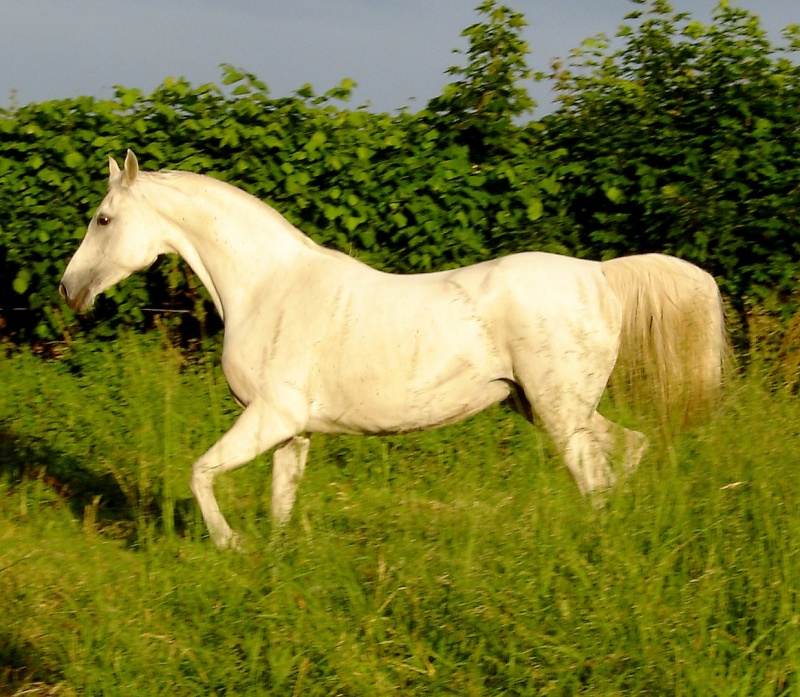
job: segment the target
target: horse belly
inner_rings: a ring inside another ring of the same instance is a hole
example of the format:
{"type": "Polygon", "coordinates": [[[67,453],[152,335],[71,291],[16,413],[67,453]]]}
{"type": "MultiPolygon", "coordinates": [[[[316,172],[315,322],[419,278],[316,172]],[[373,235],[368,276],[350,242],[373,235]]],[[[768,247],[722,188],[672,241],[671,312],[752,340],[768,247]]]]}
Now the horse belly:
{"type": "Polygon", "coordinates": [[[398,433],[423,430],[455,422],[477,413],[506,398],[510,391],[509,385],[503,378],[503,370],[495,366],[477,365],[466,356],[456,356],[442,364],[421,369],[417,366],[392,364],[377,365],[373,363],[362,364],[324,381],[326,387],[311,404],[310,430],[337,433],[398,433]]]}
{"type": "Polygon", "coordinates": [[[312,404],[309,426],[310,431],[335,433],[380,434],[409,432],[435,428],[467,418],[506,398],[510,391],[509,384],[502,380],[474,380],[452,379],[411,389],[400,386],[394,381],[381,380],[360,381],[327,397],[312,404]]]}

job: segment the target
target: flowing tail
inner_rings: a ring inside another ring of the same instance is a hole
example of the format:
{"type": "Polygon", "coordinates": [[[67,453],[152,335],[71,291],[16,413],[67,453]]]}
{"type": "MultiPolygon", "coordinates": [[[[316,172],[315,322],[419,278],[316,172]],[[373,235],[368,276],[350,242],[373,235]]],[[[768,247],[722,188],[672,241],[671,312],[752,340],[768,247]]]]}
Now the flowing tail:
{"type": "Polygon", "coordinates": [[[711,275],[686,261],[660,254],[647,254],[614,259],[603,263],[601,269],[623,307],[623,323],[618,361],[611,379],[612,390],[629,398],[632,406],[647,405],[667,432],[707,415],[718,401],[731,357],[730,346],[725,327],[722,301],[717,284],[711,275]]]}

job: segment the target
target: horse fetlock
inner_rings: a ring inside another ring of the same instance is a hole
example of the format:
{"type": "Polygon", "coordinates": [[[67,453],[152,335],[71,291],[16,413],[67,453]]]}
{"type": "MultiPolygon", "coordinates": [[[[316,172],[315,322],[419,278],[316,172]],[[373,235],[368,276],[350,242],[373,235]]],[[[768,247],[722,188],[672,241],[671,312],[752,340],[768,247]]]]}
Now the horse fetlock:
{"type": "Polygon", "coordinates": [[[216,547],[223,550],[228,549],[239,552],[244,552],[244,541],[241,535],[233,532],[226,524],[225,529],[210,530],[211,539],[216,547]]]}

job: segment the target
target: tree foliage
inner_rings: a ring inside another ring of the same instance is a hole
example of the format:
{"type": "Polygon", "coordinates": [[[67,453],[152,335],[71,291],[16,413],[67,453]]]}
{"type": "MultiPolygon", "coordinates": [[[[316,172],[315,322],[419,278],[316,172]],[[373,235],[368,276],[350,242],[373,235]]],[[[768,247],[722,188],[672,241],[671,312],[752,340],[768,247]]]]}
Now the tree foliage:
{"type": "MultiPolygon", "coordinates": [[[[106,186],[106,159],[133,147],[145,168],[184,168],[224,179],[269,202],[313,238],[392,272],[424,271],[464,264],[509,252],[536,249],[600,258],[653,250],[677,254],[711,270],[734,301],[785,303],[795,294],[800,247],[797,219],[800,73],[793,56],[800,43],[797,30],[787,30],[786,47],[773,48],[754,15],[721,3],[707,26],[673,10],[665,0],[641,1],[620,30],[617,49],[600,37],[588,40],[566,60],[554,64],[551,76],[561,106],[538,121],[523,121],[533,106],[524,84],[529,78],[522,15],[488,0],[477,7],[479,21],[466,29],[465,64],[449,69],[454,81],[420,113],[385,114],[349,108],[350,79],[319,96],[307,85],[288,98],[271,98],[267,86],[252,74],[224,65],[221,84],[194,86],[181,79],[168,79],[151,94],[120,87],[111,101],[81,97],[14,108],[0,113],[0,332],[24,340],[53,340],[71,333],[79,320],[57,299],[57,282],[106,186]]],[[[146,326],[153,316],[148,310],[180,310],[184,332],[197,332],[211,308],[193,275],[177,259],[166,259],[108,292],[84,327],[113,335],[117,323],[146,326]]]]}
{"type": "Polygon", "coordinates": [[[624,46],[611,54],[603,40],[588,41],[566,63],[554,65],[553,75],[562,107],[545,121],[550,147],[565,148],[579,172],[569,184],[565,204],[581,229],[587,249],[594,255],[615,256],[633,251],[663,251],[686,257],[712,271],[734,299],[794,294],[800,242],[797,164],[800,153],[800,72],[790,58],[796,33],[789,30],[789,49],[772,48],[756,16],[723,2],[716,8],[712,24],[704,25],[685,14],[673,12],[667,1],[658,0],[628,17],[633,23],[620,28],[624,46]]]}
{"type": "Polygon", "coordinates": [[[528,24],[522,15],[505,6],[498,6],[494,0],[487,0],[476,8],[484,20],[468,27],[461,34],[470,41],[467,52],[455,51],[465,56],[468,64],[452,66],[447,72],[458,79],[444,87],[443,94],[429,101],[428,110],[441,118],[439,126],[453,129],[459,140],[470,147],[473,159],[484,159],[501,149],[508,136],[514,137],[513,119],[526,116],[534,109],[535,103],[528,94],[525,82],[533,76],[525,61],[529,48],[519,32],[528,24]]]}

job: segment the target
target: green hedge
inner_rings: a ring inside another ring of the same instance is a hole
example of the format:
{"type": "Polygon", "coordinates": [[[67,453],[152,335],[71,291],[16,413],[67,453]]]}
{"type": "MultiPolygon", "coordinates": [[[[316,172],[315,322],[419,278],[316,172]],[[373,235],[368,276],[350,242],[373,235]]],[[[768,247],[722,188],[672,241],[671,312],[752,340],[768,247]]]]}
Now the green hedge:
{"type": "MultiPolygon", "coordinates": [[[[0,113],[0,333],[22,341],[58,340],[79,326],[112,336],[120,323],[145,326],[152,317],[147,308],[182,310],[183,330],[196,332],[211,310],[203,292],[182,263],[169,258],[106,293],[90,320],[75,318],[57,297],[57,283],[105,190],[107,159],[134,148],[144,169],[175,168],[204,172],[236,184],[272,204],[314,239],[390,271],[423,271],[469,263],[515,250],[542,249],[598,258],[645,251],[672,252],[710,269],[735,301],[785,303],[794,295],[800,259],[800,231],[797,223],[800,141],[800,73],[789,52],[770,46],[753,15],[721,5],[708,27],[673,12],[665,2],[651,2],[633,26],[620,29],[624,46],[613,54],[601,40],[588,41],[552,73],[562,106],[543,120],[520,123],[531,102],[519,84],[529,74],[521,59],[526,48],[519,38],[522,16],[490,1],[478,7],[482,21],[464,31],[470,42],[467,66],[450,69],[459,78],[420,113],[381,114],[347,107],[350,80],[319,97],[307,86],[291,97],[275,99],[255,76],[224,66],[221,87],[168,79],[150,95],[120,87],[111,101],[84,97],[14,108],[0,113]]],[[[796,33],[789,35],[788,48],[799,45],[796,33]]]]}
{"type": "MultiPolygon", "coordinates": [[[[530,219],[543,216],[532,204],[547,189],[550,164],[538,160],[478,165],[471,161],[469,148],[446,129],[433,127],[427,115],[387,115],[335,107],[334,99],[346,96],[347,85],[319,98],[306,91],[294,98],[271,100],[257,79],[228,68],[223,79],[233,91],[227,95],[212,85],[194,88],[183,81],[168,80],[150,96],[120,88],[114,101],[98,102],[85,98],[20,108],[0,121],[4,136],[0,150],[0,169],[5,183],[0,201],[3,214],[0,300],[10,332],[47,339],[58,337],[75,319],[56,297],[56,284],[92,213],[104,194],[108,156],[122,156],[128,146],[134,148],[144,168],[184,168],[228,180],[269,202],[317,241],[356,255],[370,263],[396,271],[420,271],[474,262],[492,255],[497,247],[515,248],[514,232],[530,231],[530,219]],[[18,319],[7,307],[27,308],[18,319]]],[[[108,291],[92,322],[113,329],[113,322],[143,322],[142,307],[193,308],[198,298],[196,286],[178,261],[168,260],[149,273],[108,291]]]]}
{"type": "Polygon", "coordinates": [[[712,24],[704,26],[687,15],[671,13],[666,2],[653,2],[648,13],[630,15],[640,24],[620,29],[625,46],[610,54],[603,41],[589,41],[564,65],[556,66],[553,75],[563,107],[546,121],[550,147],[565,148],[580,172],[568,185],[565,206],[595,253],[617,256],[631,250],[668,252],[693,260],[716,275],[726,293],[737,302],[784,302],[796,294],[800,253],[800,69],[792,59],[800,46],[800,28],[793,26],[786,30],[787,47],[773,48],[754,14],[719,3],[712,24]]]}

